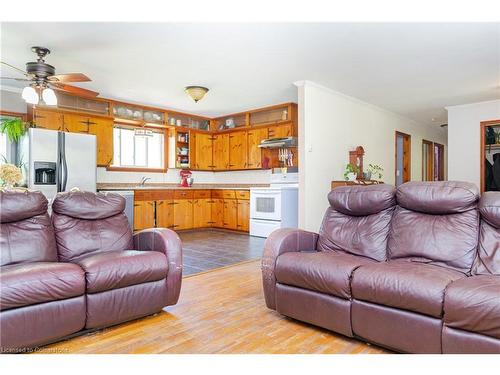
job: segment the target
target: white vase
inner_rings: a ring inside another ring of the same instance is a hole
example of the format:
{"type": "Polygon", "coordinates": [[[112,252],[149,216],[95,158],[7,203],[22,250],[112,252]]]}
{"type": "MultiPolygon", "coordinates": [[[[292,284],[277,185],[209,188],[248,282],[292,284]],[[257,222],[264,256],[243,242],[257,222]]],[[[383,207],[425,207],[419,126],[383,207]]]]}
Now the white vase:
{"type": "Polygon", "coordinates": [[[352,172],[347,174],[348,181],[355,181],[356,179],[356,173],[352,172]]]}

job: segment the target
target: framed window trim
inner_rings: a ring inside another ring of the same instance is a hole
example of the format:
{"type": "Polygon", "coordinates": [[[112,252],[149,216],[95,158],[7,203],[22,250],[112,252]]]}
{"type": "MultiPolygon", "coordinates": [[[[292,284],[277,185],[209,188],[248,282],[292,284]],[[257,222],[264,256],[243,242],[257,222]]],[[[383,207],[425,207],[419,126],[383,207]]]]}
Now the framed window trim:
{"type": "Polygon", "coordinates": [[[107,171],[126,172],[137,172],[160,173],[166,173],[168,170],[168,128],[163,128],[159,129],[158,127],[142,126],[135,126],[128,124],[123,124],[115,121],[113,128],[117,127],[133,129],[147,129],[163,133],[163,162],[164,168],[133,167],[119,166],[107,166],[106,169],[107,171]]]}

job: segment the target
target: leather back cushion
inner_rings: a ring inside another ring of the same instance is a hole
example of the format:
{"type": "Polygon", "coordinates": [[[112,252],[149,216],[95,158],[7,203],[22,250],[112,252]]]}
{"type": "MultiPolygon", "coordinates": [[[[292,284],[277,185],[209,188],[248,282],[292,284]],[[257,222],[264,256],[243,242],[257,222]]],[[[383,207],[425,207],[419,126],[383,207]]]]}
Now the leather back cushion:
{"type": "Polygon", "coordinates": [[[473,274],[494,275],[500,275],[500,192],[487,192],[482,195],[479,205],[479,209],[481,217],[480,231],[478,252],[473,269],[473,274]]]}
{"type": "Polygon", "coordinates": [[[365,216],[375,214],[395,205],[395,187],[385,184],[364,186],[348,186],[336,188],[329,193],[328,198],[330,204],[333,209],[346,215],[355,216],[365,216]]]}
{"type": "Polygon", "coordinates": [[[387,239],[394,207],[387,208],[375,214],[364,216],[351,216],[335,210],[331,207],[327,209],[320,231],[318,242],[318,250],[323,251],[332,251],[363,256],[379,261],[385,261],[387,258],[387,239]]]}
{"type": "Polygon", "coordinates": [[[123,198],[116,194],[109,194],[82,192],[58,194],[53,204],[53,211],[52,219],[56,236],[58,256],[61,261],[71,261],[90,253],[125,250],[133,248],[132,233],[127,218],[123,212],[124,204],[123,198]]]}
{"type": "Polygon", "coordinates": [[[464,182],[443,181],[445,182],[410,182],[399,186],[396,195],[398,205],[393,218],[388,243],[389,255],[391,259],[408,258],[414,261],[429,263],[448,267],[466,273],[470,273],[477,249],[477,240],[479,233],[479,213],[477,209],[477,204],[479,197],[478,190],[475,185],[464,182]]]}
{"type": "Polygon", "coordinates": [[[2,223],[0,227],[0,265],[4,266],[8,264],[47,261],[57,261],[56,245],[51,221],[47,213],[47,201],[41,192],[34,191],[0,191],[0,214],[2,223]]]}

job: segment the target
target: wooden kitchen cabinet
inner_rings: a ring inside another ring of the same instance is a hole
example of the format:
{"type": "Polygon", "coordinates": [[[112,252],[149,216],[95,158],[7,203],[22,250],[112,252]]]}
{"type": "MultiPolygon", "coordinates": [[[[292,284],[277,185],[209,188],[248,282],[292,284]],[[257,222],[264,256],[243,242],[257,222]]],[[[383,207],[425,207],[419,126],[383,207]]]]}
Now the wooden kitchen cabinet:
{"type": "Polygon", "coordinates": [[[237,202],[234,198],[229,200],[224,200],[224,228],[229,229],[234,229],[234,230],[238,229],[237,224],[237,211],[238,207],[237,206],[237,202]]]}
{"type": "Polygon", "coordinates": [[[195,147],[195,162],[194,169],[203,170],[214,170],[213,157],[213,142],[214,138],[211,134],[201,133],[196,133],[194,137],[193,136],[195,147]]]}
{"type": "Polygon", "coordinates": [[[38,109],[33,109],[33,115],[32,120],[38,129],[39,128],[45,129],[62,131],[64,126],[63,113],[57,112],[44,110],[38,109]]]}
{"type": "Polygon", "coordinates": [[[211,224],[212,218],[212,211],[211,213],[212,206],[211,199],[195,199],[193,205],[194,214],[193,217],[193,227],[195,228],[210,227],[212,223],[211,224]]]}
{"type": "Polygon", "coordinates": [[[211,215],[212,226],[214,227],[223,228],[224,226],[224,201],[225,200],[216,198],[217,199],[212,199],[211,208],[211,215]]]}
{"type": "Polygon", "coordinates": [[[156,201],[156,227],[163,228],[173,228],[174,224],[174,209],[173,200],[169,199],[161,200],[156,201]]]}
{"type": "Polygon", "coordinates": [[[213,136],[213,164],[215,170],[225,170],[229,169],[229,134],[218,134],[213,136]]]}
{"type": "Polygon", "coordinates": [[[238,200],[237,203],[237,229],[243,231],[249,231],[250,208],[250,204],[249,200],[238,200]]]}
{"type": "Polygon", "coordinates": [[[293,136],[293,128],[292,124],[283,124],[281,125],[276,125],[270,126],[267,128],[268,134],[268,138],[280,138],[289,137],[293,136]]]}
{"type": "Polygon", "coordinates": [[[190,199],[174,199],[173,203],[174,205],[174,224],[173,226],[175,230],[180,230],[189,229],[193,228],[193,201],[190,199]]]}
{"type": "Polygon", "coordinates": [[[248,158],[247,163],[247,167],[251,169],[258,168],[262,168],[262,149],[258,147],[261,141],[268,138],[268,128],[255,128],[247,132],[248,158]]]}
{"type": "Polygon", "coordinates": [[[97,154],[96,158],[98,166],[108,166],[112,164],[114,151],[113,148],[113,119],[97,118],[90,119],[89,133],[96,136],[97,154]]]}
{"type": "Polygon", "coordinates": [[[237,131],[230,133],[229,138],[229,170],[237,170],[246,169],[247,165],[247,131],[237,131]]]}
{"type": "Polygon", "coordinates": [[[142,201],[134,201],[134,231],[136,231],[149,228],[153,228],[155,225],[155,201],[148,201],[144,200],[142,201]]]}

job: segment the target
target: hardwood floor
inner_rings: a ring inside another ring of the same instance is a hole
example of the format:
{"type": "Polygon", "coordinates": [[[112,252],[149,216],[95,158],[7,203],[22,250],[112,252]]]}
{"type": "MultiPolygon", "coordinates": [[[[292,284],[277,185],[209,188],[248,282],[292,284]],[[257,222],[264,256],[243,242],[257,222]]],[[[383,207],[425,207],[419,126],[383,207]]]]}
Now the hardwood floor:
{"type": "Polygon", "coordinates": [[[148,317],[44,347],[40,352],[55,353],[210,353],[385,353],[383,349],[290,319],[284,317],[266,307],[264,301],[261,283],[260,261],[252,261],[184,278],[179,303],[154,316],[148,317]]]}
{"type": "Polygon", "coordinates": [[[183,245],[183,275],[186,276],[209,270],[214,269],[252,259],[259,259],[262,255],[265,238],[253,237],[246,234],[214,229],[202,229],[179,232],[183,245]]]}

